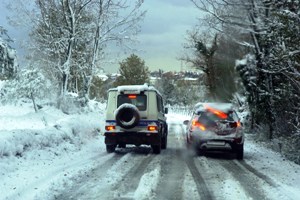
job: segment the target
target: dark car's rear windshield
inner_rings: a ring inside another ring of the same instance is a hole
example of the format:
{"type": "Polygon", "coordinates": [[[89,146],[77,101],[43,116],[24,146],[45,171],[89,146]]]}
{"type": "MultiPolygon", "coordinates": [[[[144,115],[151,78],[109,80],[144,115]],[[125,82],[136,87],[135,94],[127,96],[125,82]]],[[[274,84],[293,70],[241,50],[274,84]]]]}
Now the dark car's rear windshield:
{"type": "Polygon", "coordinates": [[[232,114],[232,112],[228,113],[222,113],[225,115],[220,115],[223,117],[218,116],[216,113],[208,112],[210,111],[206,111],[202,112],[199,112],[198,115],[199,115],[198,120],[201,123],[207,126],[214,127],[212,126],[216,126],[216,122],[219,121],[229,121],[227,122],[233,121],[232,114]]]}
{"type": "Polygon", "coordinates": [[[141,111],[145,111],[147,108],[147,96],[143,94],[122,94],[118,96],[117,105],[118,107],[123,104],[125,103],[129,103],[134,105],[141,111]]]}

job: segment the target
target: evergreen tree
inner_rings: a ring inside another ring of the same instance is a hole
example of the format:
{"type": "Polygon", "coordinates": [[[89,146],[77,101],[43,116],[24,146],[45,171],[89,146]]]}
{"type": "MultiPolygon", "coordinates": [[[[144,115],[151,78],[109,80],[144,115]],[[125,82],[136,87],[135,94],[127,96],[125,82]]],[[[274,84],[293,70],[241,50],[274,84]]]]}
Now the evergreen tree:
{"type": "Polygon", "coordinates": [[[119,69],[120,75],[117,79],[115,83],[115,86],[124,85],[139,85],[150,82],[149,81],[149,72],[148,67],[145,66],[145,62],[135,54],[133,54],[121,62],[118,64],[120,64],[120,68],[119,69]]]}
{"type": "Polygon", "coordinates": [[[9,43],[12,42],[12,41],[8,35],[7,32],[8,31],[1,26],[0,27],[0,79],[10,79],[16,76],[18,65],[17,63],[16,52],[13,48],[10,47],[9,43]]]}

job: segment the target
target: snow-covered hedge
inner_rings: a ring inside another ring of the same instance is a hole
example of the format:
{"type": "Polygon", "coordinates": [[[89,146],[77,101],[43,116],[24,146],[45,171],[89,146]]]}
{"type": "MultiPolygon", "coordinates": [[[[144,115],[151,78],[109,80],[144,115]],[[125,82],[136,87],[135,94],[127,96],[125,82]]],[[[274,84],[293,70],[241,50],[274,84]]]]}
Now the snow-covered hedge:
{"type": "Polygon", "coordinates": [[[27,104],[22,106],[1,106],[0,121],[4,123],[0,125],[0,157],[23,156],[27,151],[38,150],[46,150],[55,151],[55,153],[60,153],[54,150],[61,145],[61,149],[70,150],[80,149],[82,145],[89,141],[97,138],[100,134],[102,127],[104,127],[104,109],[105,105],[101,104],[90,103],[90,106],[95,110],[83,114],[67,115],[53,107],[45,106],[40,112],[35,113],[33,109],[29,109],[30,105],[27,104]]]}

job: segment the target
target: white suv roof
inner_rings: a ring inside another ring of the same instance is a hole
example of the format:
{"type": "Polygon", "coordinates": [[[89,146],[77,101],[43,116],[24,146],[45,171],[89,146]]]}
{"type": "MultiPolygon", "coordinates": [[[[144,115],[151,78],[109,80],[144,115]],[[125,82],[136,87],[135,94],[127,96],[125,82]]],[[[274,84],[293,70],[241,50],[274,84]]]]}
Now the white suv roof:
{"type": "Polygon", "coordinates": [[[152,86],[148,86],[148,84],[143,84],[145,85],[127,85],[119,86],[116,88],[109,89],[109,91],[118,91],[118,93],[123,93],[127,94],[125,93],[136,94],[140,94],[141,92],[148,91],[154,91],[158,93],[159,94],[160,94],[158,90],[157,90],[152,86]]]}

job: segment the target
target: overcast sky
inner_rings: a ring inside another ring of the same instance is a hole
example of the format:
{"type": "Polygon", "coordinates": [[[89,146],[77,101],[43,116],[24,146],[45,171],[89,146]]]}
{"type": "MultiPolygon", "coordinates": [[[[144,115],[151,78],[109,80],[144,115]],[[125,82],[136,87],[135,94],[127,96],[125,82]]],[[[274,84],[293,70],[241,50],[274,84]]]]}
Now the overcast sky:
{"type": "MultiPolygon", "coordinates": [[[[185,40],[187,30],[191,30],[197,22],[197,17],[199,17],[200,13],[189,0],[145,0],[142,9],[147,11],[145,18],[141,24],[141,31],[138,36],[139,44],[135,47],[139,50],[136,54],[145,60],[146,65],[152,70],[158,69],[179,71],[181,69],[187,69],[184,64],[177,60],[183,50],[183,44],[185,40]]],[[[7,11],[1,0],[0,7],[0,24],[9,31],[9,35],[18,40],[22,39],[22,33],[9,26],[6,21],[7,11]]],[[[117,71],[117,65],[106,71],[112,72],[117,71]]],[[[129,55],[122,55],[123,59],[129,55]]],[[[15,44],[17,49],[19,44],[15,44]]]]}
{"type": "MultiPolygon", "coordinates": [[[[139,36],[140,44],[140,48],[144,48],[145,52],[141,53],[141,57],[145,59],[146,65],[152,69],[156,69],[160,68],[166,70],[174,70],[179,71],[181,67],[181,62],[177,60],[183,50],[183,44],[185,40],[187,30],[191,30],[196,23],[200,13],[189,0],[145,0],[143,7],[147,12],[144,22],[142,24],[142,29],[139,36]]],[[[184,69],[184,62],[182,65],[184,69]]]]}

